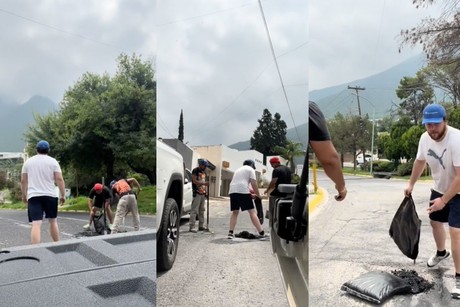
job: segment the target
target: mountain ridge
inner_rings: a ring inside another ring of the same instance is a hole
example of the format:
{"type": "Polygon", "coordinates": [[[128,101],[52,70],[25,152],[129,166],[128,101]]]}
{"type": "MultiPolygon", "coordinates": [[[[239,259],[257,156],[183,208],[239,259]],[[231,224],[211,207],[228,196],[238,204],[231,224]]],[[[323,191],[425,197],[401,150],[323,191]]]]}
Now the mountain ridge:
{"type": "MultiPolygon", "coordinates": [[[[323,112],[327,119],[331,119],[338,113],[358,115],[360,111],[362,115],[368,114],[370,118],[381,118],[388,115],[394,104],[400,104],[400,100],[396,95],[396,90],[402,78],[407,76],[411,77],[415,76],[416,72],[426,65],[426,61],[422,54],[408,59],[399,64],[365,78],[358,79],[350,82],[315,90],[309,92],[309,100],[316,102],[323,112]],[[360,103],[360,107],[358,110],[356,91],[347,88],[348,86],[355,87],[359,86],[366,89],[359,91],[360,103]]],[[[304,148],[306,148],[307,132],[307,122],[287,130],[287,138],[294,141],[302,143],[304,148]]],[[[250,150],[250,140],[242,141],[229,145],[230,148],[241,150],[250,150]]]]}

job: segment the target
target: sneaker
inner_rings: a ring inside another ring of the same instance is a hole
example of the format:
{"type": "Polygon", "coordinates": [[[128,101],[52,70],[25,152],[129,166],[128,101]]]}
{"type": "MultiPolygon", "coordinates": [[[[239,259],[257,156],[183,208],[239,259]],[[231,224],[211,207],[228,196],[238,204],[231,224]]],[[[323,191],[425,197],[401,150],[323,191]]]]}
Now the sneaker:
{"type": "Polygon", "coordinates": [[[455,278],[455,287],[451,290],[451,294],[452,298],[459,299],[460,299],[460,278],[455,278]]]}
{"type": "Polygon", "coordinates": [[[190,227],[189,232],[196,233],[197,233],[197,232],[196,228],[191,228],[190,227]]]}
{"type": "Polygon", "coordinates": [[[112,230],[112,224],[110,223],[109,222],[107,226],[108,228],[108,229],[112,230]]]}
{"type": "Polygon", "coordinates": [[[205,227],[199,227],[198,230],[201,231],[205,231],[208,229],[205,227]]]}
{"type": "Polygon", "coordinates": [[[438,256],[437,253],[433,256],[427,261],[427,266],[429,267],[433,267],[440,263],[443,260],[449,257],[450,255],[450,251],[447,250],[445,255],[443,256],[438,256]]]}
{"type": "Polygon", "coordinates": [[[89,229],[90,231],[90,224],[87,224],[83,226],[83,229],[88,231],[89,229]]]}
{"type": "Polygon", "coordinates": [[[228,234],[228,239],[233,239],[234,238],[234,234],[230,232],[228,234]]]}

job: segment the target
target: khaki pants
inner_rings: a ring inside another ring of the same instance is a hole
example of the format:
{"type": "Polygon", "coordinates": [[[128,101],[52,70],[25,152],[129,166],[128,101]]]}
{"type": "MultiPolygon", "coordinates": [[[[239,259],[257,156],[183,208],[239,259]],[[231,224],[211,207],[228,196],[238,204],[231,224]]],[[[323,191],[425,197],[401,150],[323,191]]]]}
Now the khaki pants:
{"type": "Polygon", "coordinates": [[[136,198],[134,194],[128,194],[120,198],[118,203],[113,225],[112,226],[112,233],[117,233],[119,226],[122,222],[124,217],[130,212],[132,213],[133,217],[133,222],[134,230],[138,232],[140,225],[140,221],[136,198]]]}
{"type": "Polygon", "coordinates": [[[190,223],[189,221],[190,229],[192,229],[195,227],[196,217],[198,214],[199,223],[199,227],[203,227],[204,225],[204,219],[205,205],[204,207],[205,201],[205,195],[203,195],[197,194],[193,199],[191,207],[190,218],[190,223]]]}

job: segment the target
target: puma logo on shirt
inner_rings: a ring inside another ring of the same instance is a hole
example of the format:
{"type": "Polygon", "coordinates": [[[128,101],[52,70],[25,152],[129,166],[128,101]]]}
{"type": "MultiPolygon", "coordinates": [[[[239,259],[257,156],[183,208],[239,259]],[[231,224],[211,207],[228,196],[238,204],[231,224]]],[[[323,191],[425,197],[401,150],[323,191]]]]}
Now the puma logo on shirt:
{"type": "Polygon", "coordinates": [[[428,152],[428,156],[431,156],[439,161],[440,165],[445,169],[445,167],[443,163],[442,158],[447,149],[444,149],[444,150],[440,157],[431,149],[429,149],[428,152]]]}

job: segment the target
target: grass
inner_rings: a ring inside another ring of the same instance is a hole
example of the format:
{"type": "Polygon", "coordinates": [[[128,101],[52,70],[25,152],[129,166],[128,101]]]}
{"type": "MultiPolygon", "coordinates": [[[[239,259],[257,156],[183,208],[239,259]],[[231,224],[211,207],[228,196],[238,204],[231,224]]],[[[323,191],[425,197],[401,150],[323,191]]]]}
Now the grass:
{"type": "MultiPolygon", "coordinates": [[[[345,167],[341,169],[344,174],[353,175],[372,176],[369,171],[364,171],[359,168],[358,167],[355,171],[352,167],[345,167]]],[[[392,175],[391,178],[403,179],[408,180],[410,179],[410,175],[402,176],[392,175]]],[[[419,180],[430,180],[432,179],[431,176],[427,175],[419,177],[419,180]]]]}
{"type": "MultiPolygon", "coordinates": [[[[145,186],[142,190],[138,197],[138,208],[140,214],[148,214],[152,215],[156,213],[156,186],[145,186]]],[[[88,201],[88,197],[81,196],[80,197],[68,199],[65,205],[59,207],[59,211],[80,211],[89,212],[87,201],[88,201]]],[[[19,209],[26,210],[26,205],[21,202],[17,202],[9,204],[4,204],[0,205],[0,209],[19,209]]]]}

